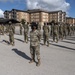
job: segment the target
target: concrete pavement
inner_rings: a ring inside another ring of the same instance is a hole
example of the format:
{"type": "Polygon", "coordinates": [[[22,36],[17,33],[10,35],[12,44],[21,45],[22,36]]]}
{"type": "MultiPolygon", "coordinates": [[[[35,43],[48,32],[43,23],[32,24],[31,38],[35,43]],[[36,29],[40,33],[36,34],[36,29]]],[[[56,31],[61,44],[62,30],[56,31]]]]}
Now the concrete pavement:
{"type": "Polygon", "coordinates": [[[41,50],[40,48],[41,56],[41,66],[39,67],[36,66],[36,63],[29,64],[30,56],[29,42],[28,44],[24,43],[23,42],[23,35],[15,35],[15,46],[12,46],[8,44],[9,43],[5,41],[9,41],[9,39],[7,35],[3,35],[5,36],[1,36],[0,39],[0,75],[75,75],[75,36],[69,37],[68,38],[63,40],[64,41],[60,41],[57,43],[52,42],[51,43],[52,39],[50,39],[50,45],[49,47],[45,46],[42,45],[44,43],[41,41],[41,46],[40,44],[41,50]]]}

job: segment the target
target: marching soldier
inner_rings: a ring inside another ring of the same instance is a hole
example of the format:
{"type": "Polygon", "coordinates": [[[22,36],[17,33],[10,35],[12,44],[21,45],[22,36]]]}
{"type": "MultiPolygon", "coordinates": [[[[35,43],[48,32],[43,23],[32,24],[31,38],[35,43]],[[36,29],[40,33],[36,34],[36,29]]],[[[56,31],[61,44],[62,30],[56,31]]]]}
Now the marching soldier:
{"type": "Polygon", "coordinates": [[[9,25],[9,40],[11,45],[14,46],[14,35],[12,23],[10,20],[9,25]]]}
{"type": "Polygon", "coordinates": [[[38,27],[39,33],[41,30],[41,25],[42,24],[38,23],[38,27]]]}
{"type": "Polygon", "coordinates": [[[2,23],[1,28],[2,33],[4,36],[4,25],[2,23]]]}
{"type": "Polygon", "coordinates": [[[58,23],[55,23],[53,26],[53,40],[55,43],[55,39],[57,44],[58,40],[58,32],[59,30],[58,23]]]}
{"type": "MultiPolygon", "coordinates": [[[[37,23],[39,33],[41,33],[41,24],[39,23],[37,23]]],[[[40,36],[40,40],[41,42],[41,38],[40,36]]]]}
{"type": "Polygon", "coordinates": [[[66,37],[67,33],[67,25],[65,24],[63,24],[63,37],[67,38],[66,37]]]}
{"type": "Polygon", "coordinates": [[[8,24],[6,24],[5,27],[5,33],[9,32],[8,29],[8,24]]]}
{"type": "Polygon", "coordinates": [[[28,63],[32,63],[35,62],[35,54],[36,54],[38,62],[37,62],[36,66],[40,66],[41,62],[40,61],[40,40],[39,40],[41,35],[37,29],[37,27],[36,23],[32,23],[31,28],[32,30],[30,32],[30,52],[32,60],[28,63]]]}
{"type": "Polygon", "coordinates": [[[74,36],[74,27],[73,23],[71,27],[72,33],[74,36]]]}
{"type": "Polygon", "coordinates": [[[22,35],[22,24],[20,22],[20,35],[22,35]]]}
{"type": "Polygon", "coordinates": [[[12,24],[12,30],[15,35],[15,24],[12,24]]]}
{"type": "Polygon", "coordinates": [[[25,21],[23,26],[24,28],[24,42],[28,43],[28,34],[29,28],[28,23],[27,25],[25,21]]]}
{"type": "Polygon", "coordinates": [[[67,24],[67,27],[68,35],[71,35],[71,31],[70,24],[67,24]]]}
{"type": "Polygon", "coordinates": [[[50,32],[49,33],[51,37],[51,32],[52,28],[51,30],[52,26],[51,28],[51,23],[48,23],[50,32]]]}
{"type": "Polygon", "coordinates": [[[49,34],[50,30],[48,25],[46,24],[48,23],[44,23],[43,30],[43,36],[44,40],[44,44],[45,46],[47,41],[47,46],[49,46],[49,34]]]}
{"type": "Polygon", "coordinates": [[[59,39],[63,40],[63,24],[60,24],[59,27],[59,39]]]}

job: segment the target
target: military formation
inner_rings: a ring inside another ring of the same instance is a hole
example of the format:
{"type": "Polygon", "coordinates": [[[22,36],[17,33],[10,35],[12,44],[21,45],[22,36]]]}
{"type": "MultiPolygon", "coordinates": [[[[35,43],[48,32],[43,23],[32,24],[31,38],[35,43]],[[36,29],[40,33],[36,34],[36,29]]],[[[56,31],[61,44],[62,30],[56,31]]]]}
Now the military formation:
{"type": "MultiPolygon", "coordinates": [[[[54,21],[47,23],[46,21],[42,26],[40,22],[35,22],[29,23],[24,20],[24,21],[19,23],[19,25],[18,25],[20,29],[19,28],[20,35],[23,35],[24,33],[24,43],[28,43],[29,38],[28,40],[28,34],[31,34],[29,35],[30,37],[30,51],[31,59],[29,63],[31,63],[36,62],[35,59],[35,54],[37,57],[38,62],[36,64],[36,66],[40,66],[41,62],[40,53],[40,43],[42,39],[43,41],[43,47],[45,45],[49,47],[50,44],[49,39],[52,38],[53,38],[53,42],[59,43],[58,42],[59,40],[63,40],[63,39],[68,37],[66,36],[70,36],[74,35],[75,29],[75,25],[73,24],[62,23],[58,23],[54,21]],[[29,33],[29,29],[31,26],[31,30],[29,33]]],[[[9,41],[10,45],[14,46],[15,44],[14,38],[15,30],[15,24],[10,21],[9,22],[9,23],[5,25],[1,24],[0,27],[0,34],[3,35],[7,33],[9,33],[9,41]]]]}

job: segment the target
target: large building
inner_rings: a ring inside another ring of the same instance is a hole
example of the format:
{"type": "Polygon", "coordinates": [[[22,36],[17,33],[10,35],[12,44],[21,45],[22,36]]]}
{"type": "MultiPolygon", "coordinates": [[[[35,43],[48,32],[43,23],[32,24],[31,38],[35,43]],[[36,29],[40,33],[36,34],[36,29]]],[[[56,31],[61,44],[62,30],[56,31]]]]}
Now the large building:
{"type": "Polygon", "coordinates": [[[4,16],[7,20],[8,17],[9,19],[12,18],[17,20],[20,21],[23,19],[24,19],[28,22],[34,22],[32,21],[37,22],[43,23],[46,22],[52,22],[50,21],[55,20],[57,22],[65,22],[66,20],[66,13],[61,11],[62,10],[56,11],[52,11],[52,12],[44,10],[38,9],[34,9],[25,11],[21,10],[13,9],[10,11],[6,11],[4,12],[4,16]]]}
{"type": "Polygon", "coordinates": [[[65,22],[66,20],[66,13],[61,11],[60,9],[59,11],[55,11],[49,12],[49,21],[55,20],[57,22],[65,22]]]}
{"type": "Polygon", "coordinates": [[[30,18],[30,22],[34,22],[32,21],[37,22],[44,23],[45,22],[49,22],[49,16],[47,11],[45,11],[38,9],[35,9],[31,10],[27,10],[28,14],[29,12],[30,18]]]}
{"type": "Polygon", "coordinates": [[[7,19],[15,19],[19,21],[22,21],[20,20],[25,19],[28,23],[29,21],[29,13],[27,13],[27,11],[20,10],[14,9],[10,10],[12,11],[7,11],[7,9],[4,13],[4,18],[7,19]]]}
{"type": "Polygon", "coordinates": [[[75,18],[70,17],[66,17],[66,23],[73,24],[75,24],[75,18]]]}

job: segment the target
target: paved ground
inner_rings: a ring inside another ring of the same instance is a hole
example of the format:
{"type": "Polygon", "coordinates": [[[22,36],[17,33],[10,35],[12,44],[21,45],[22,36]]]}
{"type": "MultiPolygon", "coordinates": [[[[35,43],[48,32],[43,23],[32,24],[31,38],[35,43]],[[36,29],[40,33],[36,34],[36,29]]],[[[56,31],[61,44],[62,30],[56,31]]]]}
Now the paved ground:
{"type": "Polygon", "coordinates": [[[41,50],[40,48],[41,52],[40,50],[41,54],[41,66],[39,67],[36,66],[36,63],[28,64],[30,63],[28,63],[30,59],[30,55],[29,42],[28,44],[24,43],[23,42],[23,35],[15,35],[15,46],[13,46],[9,45],[7,41],[9,41],[8,36],[6,35],[2,36],[0,36],[0,75],[75,75],[75,36],[69,37],[68,38],[63,40],[64,41],[58,41],[60,42],[56,43],[51,42],[52,40],[51,38],[50,40],[50,45],[49,47],[45,46],[42,45],[43,42],[41,40],[41,46],[40,44],[41,50]]]}

